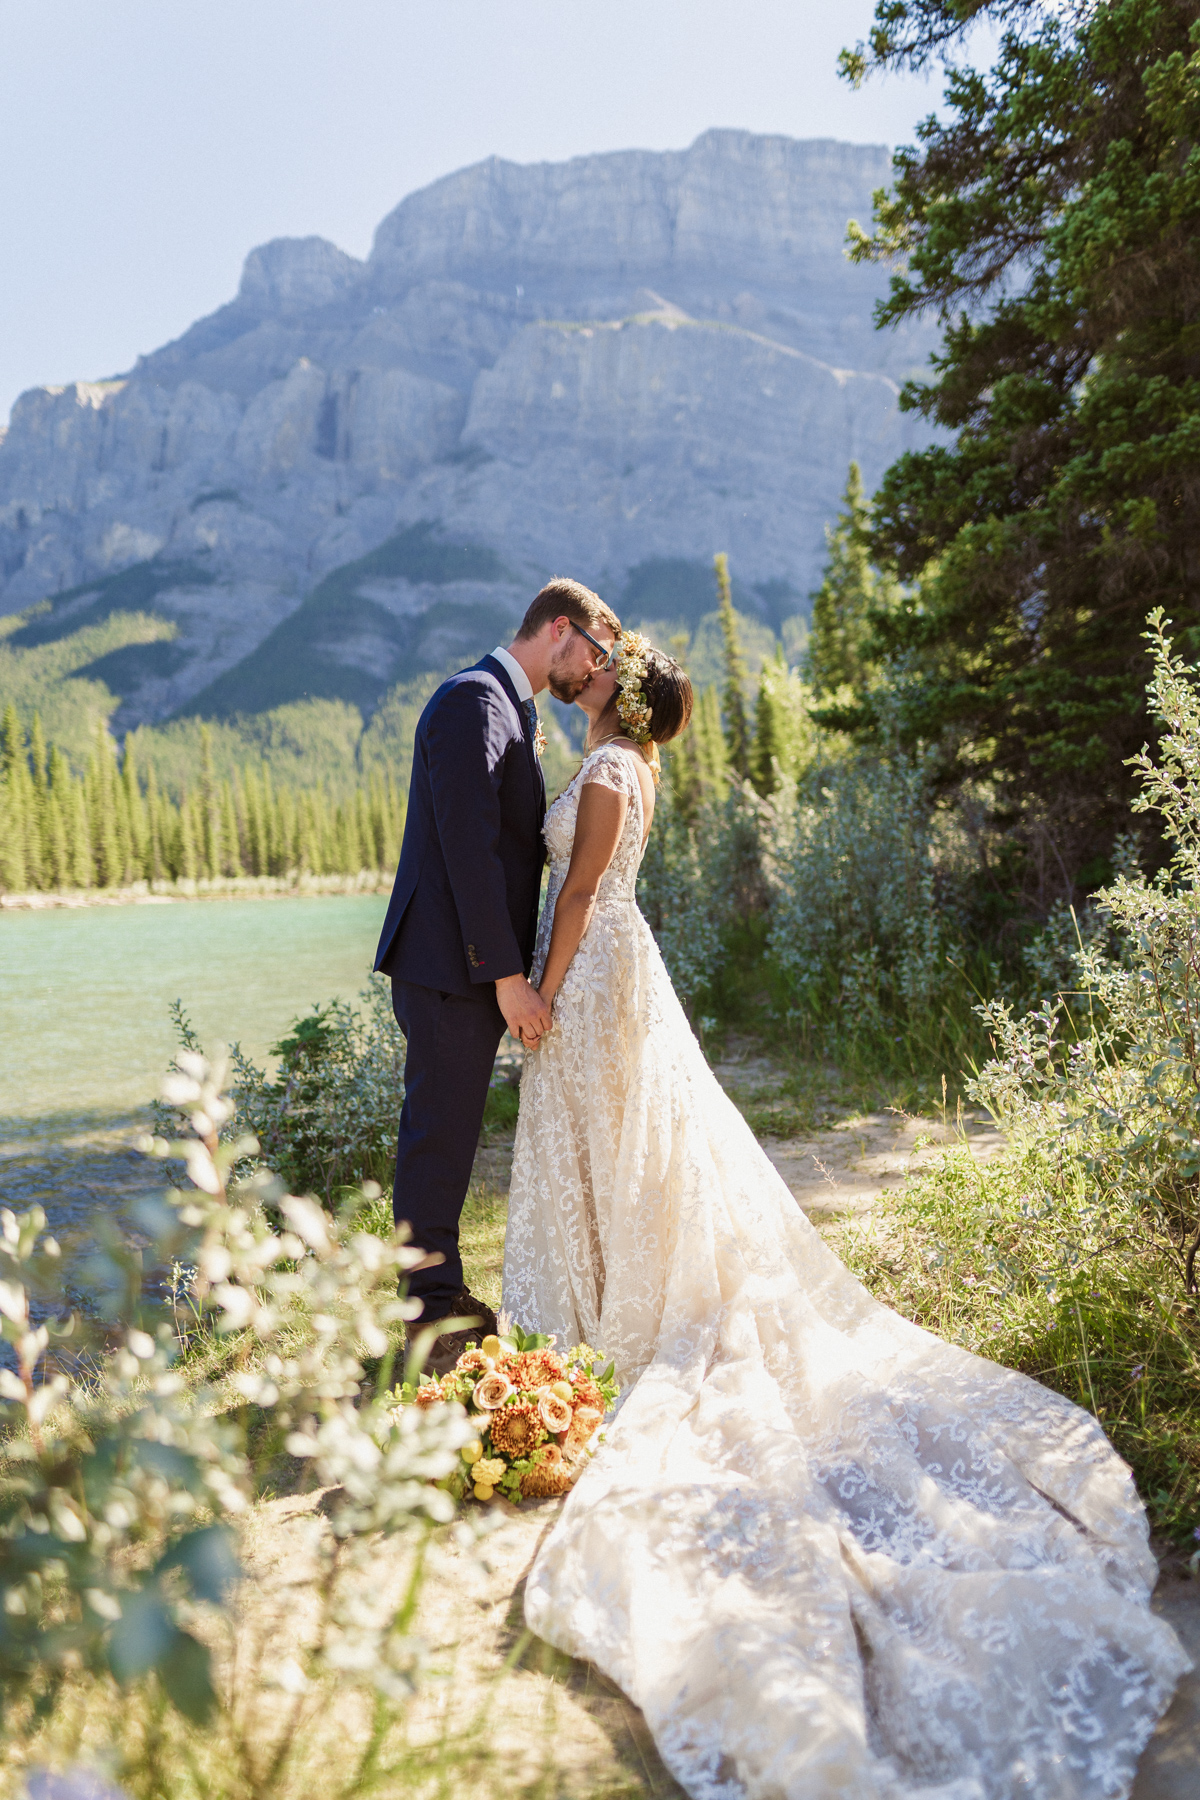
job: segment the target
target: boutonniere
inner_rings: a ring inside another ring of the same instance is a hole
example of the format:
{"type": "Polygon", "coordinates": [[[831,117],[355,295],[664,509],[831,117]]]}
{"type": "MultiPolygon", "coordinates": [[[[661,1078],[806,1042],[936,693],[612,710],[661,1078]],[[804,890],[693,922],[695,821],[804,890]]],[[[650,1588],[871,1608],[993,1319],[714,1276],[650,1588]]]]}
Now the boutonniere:
{"type": "Polygon", "coordinates": [[[535,728],[533,743],[537,757],[541,759],[545,750],[547,741],[540,719],[535,728]]]}

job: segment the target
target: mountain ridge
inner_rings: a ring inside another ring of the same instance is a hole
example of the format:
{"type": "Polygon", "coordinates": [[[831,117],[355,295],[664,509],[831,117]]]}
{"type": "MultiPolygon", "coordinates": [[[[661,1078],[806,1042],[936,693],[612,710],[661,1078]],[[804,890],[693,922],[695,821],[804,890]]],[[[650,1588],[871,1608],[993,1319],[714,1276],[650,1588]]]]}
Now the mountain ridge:
{"type": "MultiPolygon", "coordinates": [[[[571,571],[647,619],[699,620],[713,550],[730,552],[745,607],[771,632],[804,616],[851,455],[871,485],[900,450],[929,440],[924,423],[896,410],[900,384],[923,363],[933,332],[875,333],[870,315],[885,278],[847,262],[842,249],[848,217],[864,217],[889,168],[885,149],[713,129],[683,151],[623,151],[526,166],[493,157],[407,196],[381,221],[365,260],[317,237],[274,240],[249,251],[236,296],[118,377],[22,394],[0,445],[0,618],[40,605],[41,631],[64,632],[91,605],[118,617],[123,590],[153,587],[127,654],[105,654],[114,726],[247,706],[321,691],[368,707],[396,681],[485,648],[479,634],[507,630],[547,574],[571,571]],[[465,554],[477,573],[432,582],[408,568],[418,532],[424,559],[465,554]],[[385,574],[365,570],[373,553],[399,544],[385,574]]],[[[6,637],[14,655],[29,645],[30,619],[6,637]]]]}

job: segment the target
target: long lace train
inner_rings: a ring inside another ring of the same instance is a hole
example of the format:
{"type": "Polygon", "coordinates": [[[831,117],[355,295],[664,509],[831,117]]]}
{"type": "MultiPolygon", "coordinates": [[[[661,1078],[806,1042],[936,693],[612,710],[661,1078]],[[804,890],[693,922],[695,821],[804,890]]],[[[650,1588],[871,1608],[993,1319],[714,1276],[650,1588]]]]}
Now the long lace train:
{"type": "Polygon", "coordinates": [[[1174,1635],[1148,1608],[1156,1568],[1132,1479],[1093,1418],[1031,1380],[940,1341],[872,1300],[811,1227],[703,1059],[634,897],[643,821],[631,751],[611,747],[595,753],[546,819],[552,876],[538,950],[544,960],[555,899],[569,861],[580,787],[595,779],[630,795],[626,826],[589,929],[556,1000],[555,1030],[525,1062],[505,1258],[504,1305],[520,1322],[611,1351],[630,1390],[599,1454],[569,1498],[527,1584],[526,1615],[532,1629],[568,1653],[594,1661],[642,1708],[666,1762],[694,1800],[1098,1800],[1128,1794],[1137,1757],[1188,1662],[1174,1635]]]}

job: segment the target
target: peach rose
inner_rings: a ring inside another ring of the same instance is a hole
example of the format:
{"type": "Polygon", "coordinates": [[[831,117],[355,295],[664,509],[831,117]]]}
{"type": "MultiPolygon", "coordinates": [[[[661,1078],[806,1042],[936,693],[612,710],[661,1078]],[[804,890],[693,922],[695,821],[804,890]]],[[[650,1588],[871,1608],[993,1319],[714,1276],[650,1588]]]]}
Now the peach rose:
{"type": "Polygon", "coordinates": [[[576,1409],[567,1442],[567,1450],[577,1450],[583,1448],[603,1421],[603,1412],[596,1408],[581,1406],[576,1409]]]}
{"type": "Polygon", "coordinates": [[[548,1431],[556,1435],[570,1428],[573,1418],[573,1410],[569,1402],[565,1400],[548,1385],[537,1391],[535,1396],[541,1421],[548,1431]]]}
{"type": "Polygon", "coordinates": [[[481,1409],[491,1412],[501,1408],[514,1391],[512,1382],[500,1371],[492,1370],[481,1378],[475,1386],[473,1395],[474,1404],[481,1409]]]}

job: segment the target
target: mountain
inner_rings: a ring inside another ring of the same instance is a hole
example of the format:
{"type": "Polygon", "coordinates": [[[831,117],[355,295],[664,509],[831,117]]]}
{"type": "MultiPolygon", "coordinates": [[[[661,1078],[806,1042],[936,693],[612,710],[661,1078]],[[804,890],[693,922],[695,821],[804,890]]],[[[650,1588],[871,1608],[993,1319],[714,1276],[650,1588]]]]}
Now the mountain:
{"type": "Polygon", "coordinates": [[[548,573],[569,572],[596,586],[629,618],[696,626],[712,606],[711,553],[730,552],[740,610],[770,635],[805,614],[850,458],[860,460],[868,488],[897,453],[928,438],[923,424],[897,411],[898,386],[929,354],[930,333],[876,334],[870,316],[886,277],[844,259],[846,220],[869,217],[872,191],[890,177],[885,148],[710,130],[683,152],[632,151],[522,167],[493,158],[408,196],[381,224],[364,263],[319,238],[276,240],[249,253],[236,298],[118,378],[29,391],[17,401],[0,447],[0,677],[25,654],[108,700],[116,728],[187,715],[227,717],[311,698],[350,703],[368,714],[393,683],[477,654],[508,629],[548,573]]]}

